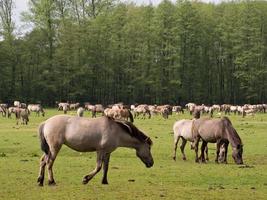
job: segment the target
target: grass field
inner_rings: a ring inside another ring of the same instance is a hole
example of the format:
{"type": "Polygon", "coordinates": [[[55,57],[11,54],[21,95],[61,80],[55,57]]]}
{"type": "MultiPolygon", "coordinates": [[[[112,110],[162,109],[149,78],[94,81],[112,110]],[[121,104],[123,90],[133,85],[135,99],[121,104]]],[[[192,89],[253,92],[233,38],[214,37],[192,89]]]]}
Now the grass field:
{"type": "MultiPolygon", "coordinates": [[[[0,117],[0,199],[28,199],[101,199],[226,199],[267,199],[267,114],[257,114],[254,118],[250,116],[243,119],[239,116],[229,116],[233,124],[242,139],[244,146],[243,159],[246,165],[240,166],[234,164],[231,155],[232,150],[229,145],[228,164],[214,164],[215,149],[213,144],[209,144],[210,161],[206,164],[195,164],[194,159],[194,153],[187,144],[185,151],[188,161],[182,161],[179,148],[176,163],[172,159],[173,143],[172,126],[175,121],[184,118],[191,118],[188,114],[172,116],[167,120],[157,117],[145,120],[137,119],[134,124],[151,137],[154,143],[152,150],[155,163],[153,167],[148,169],[135,155],[135,150],[121,148],[116,150],[111,156],[110,167],[108,177],[109,185],[101,185],[102,171],[86,185],[82,185],[82,177],[94,168],[96,158],[95,153],[82,153],[76,152],[64,146],[61,150],[55,162],[54,169],[54,175],[57,185],[53,187],[47,186],[47,174],[44,187],[38,187],[36,182],[39,168],[39,159],[42,154],[37,133],[38,124],[51,116],[60,113],[54,109],[48,109],[45,117],[36,117],[32,115],[28,126],[15,126],[15,119],[8,119],[0,117]]],[[[90,117],[88,112],[85,117],[90,117]]]]}

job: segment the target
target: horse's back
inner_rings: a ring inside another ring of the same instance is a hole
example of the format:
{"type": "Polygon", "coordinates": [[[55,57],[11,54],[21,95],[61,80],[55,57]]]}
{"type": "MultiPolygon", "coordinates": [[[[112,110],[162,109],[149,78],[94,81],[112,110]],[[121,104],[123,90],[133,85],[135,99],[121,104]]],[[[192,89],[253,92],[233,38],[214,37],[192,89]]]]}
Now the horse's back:
{"type": "Polygon", "coordinates": [[[188,140],[189,139],[193,138],[192,137],[191,130],[192,132],[192,120],[182,119],[183,120],[176,121],[173,126],[174,136],[176,137],[181,136],[188,140]]]}
{"type": "Polygon", "coordinates": [[[195,130],[196,128],[198,133],[201,137],[201,138],[208,142],[216,142],[217,140],[217,139],[226,137],[225,135],[224,128],[225,130],[225,125],[223,121],[225,119],[218,119],[200,118],[202,119],[195,120],[194,125],[193,125],[195,130]]]}
{"type": "Polygon", "coordinates": [[[73,149],[79,151],[83,152],[88,151],[94,151],[100,148],[106,138],[109,138],[110,131],[109,126],[112,126],[112,121],[106,117],[102,117],[91,119],[83,118],[76,116],[60,115],[52,117],[45,122],[44,131],[46,137],[50,140],[55,143],[64,144],[73,149]]]}

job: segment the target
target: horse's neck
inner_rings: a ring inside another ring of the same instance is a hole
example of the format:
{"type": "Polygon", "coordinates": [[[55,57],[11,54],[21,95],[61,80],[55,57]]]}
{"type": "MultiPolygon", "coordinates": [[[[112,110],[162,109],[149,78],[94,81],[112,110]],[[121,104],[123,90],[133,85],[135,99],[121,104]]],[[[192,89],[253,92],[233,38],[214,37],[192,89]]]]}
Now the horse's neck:
{"type": "Polygon", "coordinates": [[[240,138],[235,129],[233,128],[229,128],[231,129],[227,131],[227,133],[228,139],[232,147],[236,147],[237,145],[242,143],[240,138]]]}
{"type": "Polygon", "coordinates": [[[137,149],[139,147],[140,143],[136,138],[132,137],[126,133],[122,133],[120,137],[117,139],[119,139],[118,142],[118,146],[120,147],[124,147],[137,149]]]}

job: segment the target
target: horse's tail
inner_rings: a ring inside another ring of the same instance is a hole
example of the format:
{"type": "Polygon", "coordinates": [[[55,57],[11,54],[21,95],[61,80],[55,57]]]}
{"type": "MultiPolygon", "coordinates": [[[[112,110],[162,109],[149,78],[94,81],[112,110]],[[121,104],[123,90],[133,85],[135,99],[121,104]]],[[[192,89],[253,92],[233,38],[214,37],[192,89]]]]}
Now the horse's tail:
{"type": "Polygon", "coordinates": [[[133,124],[134,120],[133,116],[130,110],[128,109],[130,121],[131,121],[133,124]]]}
{"type": "Polygon", "coordinates": [[[50,150],[47,142],[44,136],[44,127],[45,123],[42,123],[39,127],[39,136],[41,144],[41,147],[42,151],[46,152],[44,153],[48,155],[50,150]]]}

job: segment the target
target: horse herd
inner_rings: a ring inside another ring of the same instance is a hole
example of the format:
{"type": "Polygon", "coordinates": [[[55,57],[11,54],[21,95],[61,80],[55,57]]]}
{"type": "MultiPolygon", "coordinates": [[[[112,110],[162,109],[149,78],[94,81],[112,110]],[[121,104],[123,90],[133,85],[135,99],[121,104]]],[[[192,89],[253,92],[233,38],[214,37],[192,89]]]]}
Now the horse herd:
{"type": "MultiPolygon", "coordinates": [[[[97,155],[97,160],[95,169],[83,177],[83,183],[86,184],[103,168],[103,175],[102,184],[108,184],[107,175],[110,155],[117,147],[126,147],[136,149],[136,154],[147,167],[153,167],[154,161],[151,152],[152,140],[132,123],[136,117],[149,118],[154,115],[160,114],[166,119],[174,112],[179,112],[183,113],[184,109],[180,106],[175,106],[165,105],[161,106],[144,104],[127,106],[120,103],[109,106],[105,108],[100,104],[92,105],[87,103],[83,108],[77,103],[75,104],[63,103],[58,103],[58,110],[63,110],[65,115],[67,111],[77,109],[77,116],[61,115],[54,116],[39,125],[39,136],[41,143],[41,148],[44,153],[40,161],[40,167],[38,179],[39,186],[43,186],[46,164],[48,171],[48,185],[55,185],[52,168],[57,155],[63,144],[74,150],[81,152],[89,152],[96,151],[97,155]],[[92,112],[92,120],[81,116],[86,109],[92,112]],[[96,113],[100,113],[104,116],[96,118],[96,113]]],[[[200,106],[190,103],[185,106],[193,116],[192,120],[183,119],[175,122],[173,126],[174,138],[174,146],[173,159],[176,160],[176,152],[178,143],[181,138],[182,142],[180,147],[182,155],[182,159],[186,160],[184,149],[187,141],[191,141],[191,148],[195,150],[195,162],[205,162],[208,158],[208,143],[216,143],[216,158],[214,162],[227,163],[228,144],[232,146],[232,156],[236,164],[243,164],[243,143],[228,117],[216,118],[212,118],[214,110],[228,114],[233,111],[233,107],[228,105],[216,105],[208,107],[203,105],[200,106]],[[210,118],[199,118],[202,113],[210,113],[210,118]],[[198,154],[199,144],[202,140],[200,158],[198,154]]],[[[5,110],[8,116],[13,112],[21,117],[25,115],[24,111],[29,112],[45,113],[40,104],[31,104],[27,106],[22,104],[17,104],[12,107],[3,109],[3,104],[0,105],[1,110],[5,110]]],[[[245,105],[241,107],[242,111],[240,114],[244,117],[248,110],[253,109],[253,113],[258,112],[266,112],[266,103],[259,105],[245,105]]],[[[237,107],[237,114],[241,108],[237,107]]]]}

